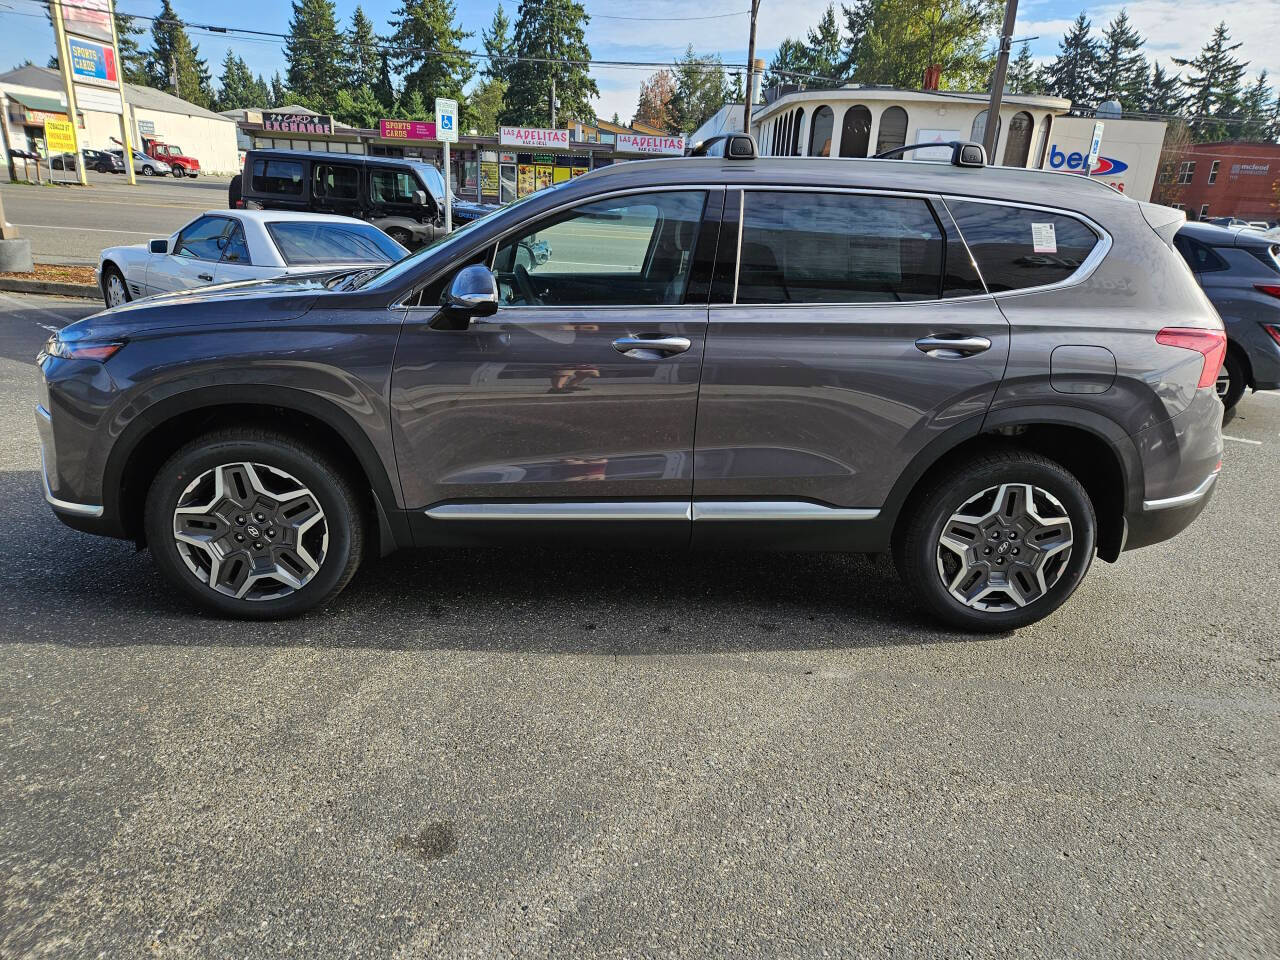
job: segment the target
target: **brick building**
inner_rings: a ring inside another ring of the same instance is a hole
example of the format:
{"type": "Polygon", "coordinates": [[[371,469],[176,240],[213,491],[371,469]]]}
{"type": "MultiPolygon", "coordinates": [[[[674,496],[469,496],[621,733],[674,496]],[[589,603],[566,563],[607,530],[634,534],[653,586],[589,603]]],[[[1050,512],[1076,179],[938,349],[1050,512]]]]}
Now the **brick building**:
{"type": "Polygon", "coordinates": [[[1280,144],[1234,141],[1194,144],[1178,160],[1167,164],[1160,174],[1161,183],[1171,186],[1170,198],[1177,197],[1175,205],[1185,209],[1190,219],[1204,220],[1211,217],[1232,216],[1251,221],[1262,220],[1273,223],[1280,219],[1280,202],[1276,196],[1280,185],[1280,144]]]}

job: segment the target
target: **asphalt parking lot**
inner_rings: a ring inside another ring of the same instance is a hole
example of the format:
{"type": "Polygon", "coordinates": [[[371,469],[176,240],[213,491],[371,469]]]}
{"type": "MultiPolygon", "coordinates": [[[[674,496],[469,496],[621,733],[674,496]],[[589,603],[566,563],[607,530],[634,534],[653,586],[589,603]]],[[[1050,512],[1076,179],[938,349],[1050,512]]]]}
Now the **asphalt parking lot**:
{"type": "MultiPolygon", "coordinates": [[[[102,248],[119,244],[143,243],[154,237],[166,237],[207,209],[227,208],[229,178],[221,177],[138,179],[138,186],[130,187],[124,176],[88,172],[89,186],[41,186],[0,181],[6,217],[17,226],[22,237],[30,238],[35,261],[53,263],[95,264],[102,248]]],[[[58,176],[75,176],[57,171],[58,176]]]]}
{"type": "Polygon", "coordinates": [[[41,502],[32,359],[48,330],[96,309],[85,303],[0,294],[0,957],[817,957],[1260,957],[1280,956],[1280,394],[1245,397],[1227,428],[1226,466],[1211,508],[1180,539],[1095,566],[1075,598],[1046,621],[1012,635],[977,638],[940,631],[918,616],[884,563],[840,556],[578,554],[555,551],[401,554],[371,566],[325,611],[295,623],[249,624],[203,619],[165,589],[144,552],[63,528],[41,502]]]}

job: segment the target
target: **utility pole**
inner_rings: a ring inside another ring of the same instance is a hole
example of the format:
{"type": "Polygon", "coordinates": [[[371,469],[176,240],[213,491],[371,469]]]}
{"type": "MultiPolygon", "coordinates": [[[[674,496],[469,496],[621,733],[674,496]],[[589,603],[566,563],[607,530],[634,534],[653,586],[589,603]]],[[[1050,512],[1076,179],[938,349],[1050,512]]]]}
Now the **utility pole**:
{"type": "Polygon", "coordinates": [[[556,129],[556,80],[554,74],[551,79],[550,102],[550,129],[556,129]]]}
{"type": "Polygon", "coordinates": [[[748,72],[745,93],[743,128],[744,133],[750,134],[751,113],[755,98],[756,69],[755,58],[757,23],[757,17],[761,0],[753,0],[750,15],[749,41],[748,52],[748,72]]]}
{"type": "Polygon", "coordinates": [[[988,163],[994,163],[994,156],[999,128],[999,114],[1007,71],[1017,10],[1017,0],[1007,0],[996,67],[992,78],[990,96],[984,135],[984,145],[987,155],[988,163]]]}
{"type": "Polygon", "coordinates": [[[171,52],[169,59],[169,63],[170,83],[172,88],[172,92],[175,97],[179,97],[179,85],[178,74],[176,64],[176,56],[171,52]]]}

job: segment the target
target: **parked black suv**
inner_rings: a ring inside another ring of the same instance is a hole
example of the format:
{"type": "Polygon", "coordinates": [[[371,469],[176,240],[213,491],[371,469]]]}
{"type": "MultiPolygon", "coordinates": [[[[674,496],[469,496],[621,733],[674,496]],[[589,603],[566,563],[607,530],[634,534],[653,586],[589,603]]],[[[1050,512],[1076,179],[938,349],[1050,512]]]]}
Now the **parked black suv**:
{"type": "Polygon", "coordinates": [[[1003,631],[1043,618],[1073,593],[1096,553],[1104,559],[1176,535],[1206,506],[1220,468],[1222,407],[1213,390],[1225,347],[1223,325],[1171,243],[1183,214],[1133,200],[1083,176],[919,161],[695,157],[620,164],[537,193],[381,271],[204,288],[148,298],[91,316],[54,334],[42,356],[39,408],[46,496],[59,518],[78,528],[139,541],[175,586],[221,614],[258,618],[294,615],[338,594],[364,557],[400,547],[535,542],[889,552],[924,606],[951,625],[1003,631]]]}
{"type": "MultiPolygon", "coordinates": [[[[436,167],[418,160],[336,153],[283,150],[252,150],[246,153],[243,171],[229,191],[233,207],[237,199],[250,208],[281,209],[336,214],[360,218],[372,223],[410,250],[431,242],[444,233],[445,179],[436,167]]],[[[496,209],[491,205],[461,202],[454,198],[451,213],[454,226],[459,227],[496,209]]]]}

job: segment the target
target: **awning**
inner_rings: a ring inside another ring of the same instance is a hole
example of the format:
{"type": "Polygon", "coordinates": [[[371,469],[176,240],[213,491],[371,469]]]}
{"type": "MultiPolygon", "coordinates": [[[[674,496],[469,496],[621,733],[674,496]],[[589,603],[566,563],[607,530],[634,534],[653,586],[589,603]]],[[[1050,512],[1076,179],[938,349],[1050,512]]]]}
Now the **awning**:
{"type": "Polygon", "coordinates": [[[52,97],[43,97],[24,93],[5,91],[8,98],[21,104],[29,110],[39,111],[49,113],[55,113],[66,114],[67,108],[60,98],[52,97]]]}

